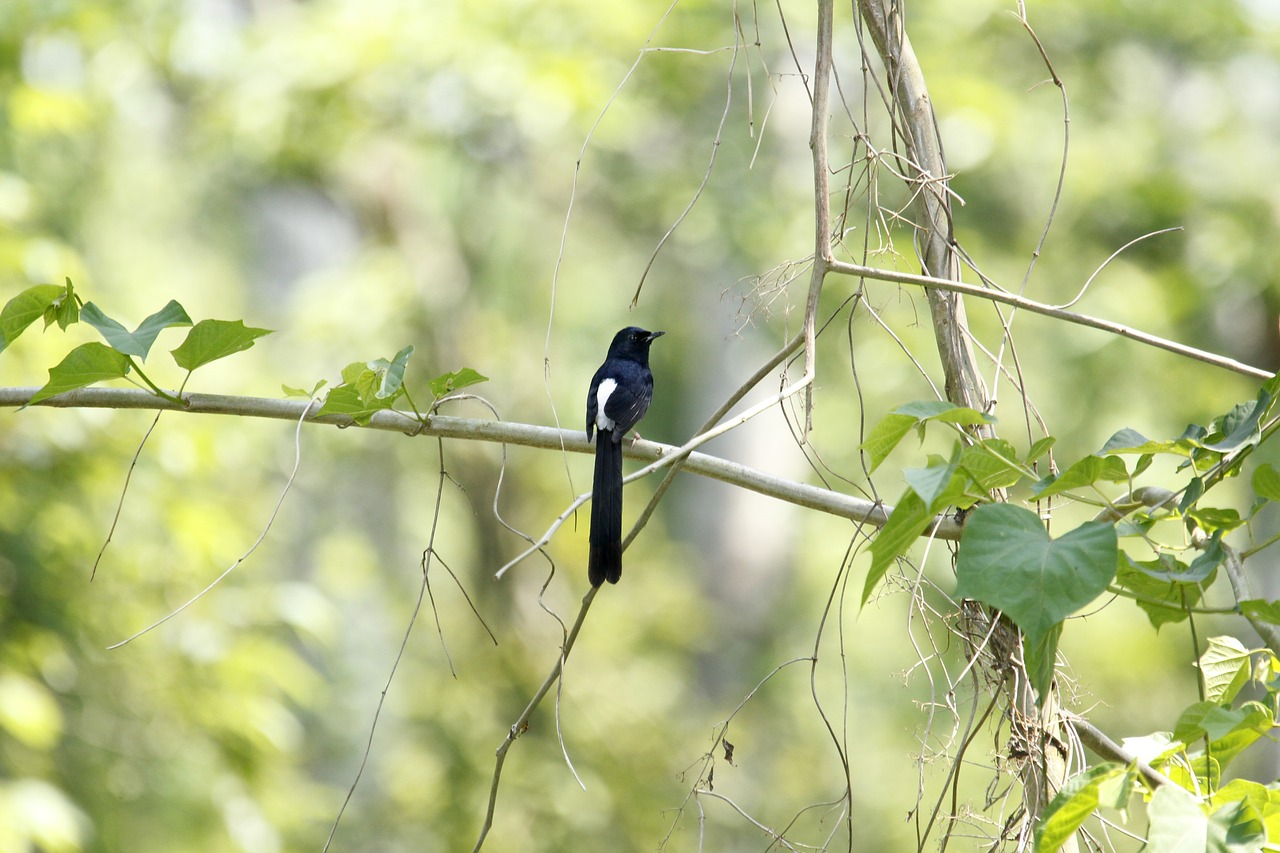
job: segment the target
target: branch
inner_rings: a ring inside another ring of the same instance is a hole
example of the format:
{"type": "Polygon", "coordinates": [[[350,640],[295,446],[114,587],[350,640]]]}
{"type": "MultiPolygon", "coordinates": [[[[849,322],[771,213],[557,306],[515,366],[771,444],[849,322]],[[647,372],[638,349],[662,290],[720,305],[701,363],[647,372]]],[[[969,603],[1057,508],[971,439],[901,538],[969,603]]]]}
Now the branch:
{"type": "Polygon", "coordinates": [[[900,272],[855,264],[835,261],[829,265],[830,271],[856,277],[917,286],[930,290],[944,290],[1014,306],[1026,311],[1093,328],[1251,377],[1269,379],[1274,375],[1262,369],[1219,355],[1155,336],[1111,321],[1080,314],[1014,295],[1005,291],[937,277],[900,272]]]}
{"type": "MultiPolygon", "coordinates": [[[[1238,605],[1254,597],[1247,577],[1245,573],[1239,552],[1223,543],[1222,547],[1225,554],[1225,570],[1238,605]]],[[[1245,617],[1273,654],[1280,655],[1280,628],[1246,610],[1242,610],[1245,617]]]]}
{"type": "Polygon", "coordinates": [[[1083,745],[1104,759],[1128,765],[1135,765],[1139,773],[1153,789],[1166,785],[1175,785],[1169,778],[1118,744],[1090,722],[1070,712],[1062,712],[1062,716],[1072,727],[1083,745]]]}
{"type": "MultiPolygon", "coordinates": [[[[954,241],[947,172],[935,116],[923,72],[905,29],[901,4],[892,0],[858,0],[858,8],[889,76],[893,97],[893,106],[902,118],[893,125],[905,142],[921,219],[916,239],[924,271],[941,279],[959,278],[959,258],[954,241]]],[[[987,389],[979,373],[967,333],[968,323],[963,301],[942,291],[927,290],[936,342],[944,371],[947,400],[985,412],[989,402],[987,389]]],[[[980,434],[993,435],[991,428],[982,428],[980,434]]]]}
{"type": "MultiPolygon", "coordinates": [[[[682,469],[796,505],[882,528],[893,507],[779,477],[728,460],[692,451],[684,461],[682,469]]],[[[86,388],[41,401],[36,407],[171,410],[197,414],[216,414],[298,421],[309,402],[305,401],[199,394],[183,394],[184,407],[139,389],[86,388]]],[[[457,439],[483,441],[586,454],[594,453],[594,444],[587,441],[583,432],[520,423],[431,415],[424,426],[412,416],[393,409],[377,412],[364,428],[457,439]]],[[[679,453],[682,448],[645,440],[625,443],[624,455],[652,463],[679,453]]],[[[959,539],[960,527],[953,518],[938,515],[925,535],[953,541],[959,539]]],[[[32,387],[0,388],[0,408],[25,405],[38,389],[32,387]]],[[[305,422],[344,427],[356,426],[348,415],[310,415],[305,422]]]]}
{"type": "MultiPolygon", "coordinates": [[[[828,128],[829,91],[832,62],[832,38],[833,0],[819,0],[812,100],[810,144],[814,179],[815,223],[815,249],[803,325],[804,351],[804,376],[810,379],[816,375],[816,338],[817,314],[824,281],[832,259],[830,214],[829,165],[827,140],[828,128]]],[[[812,428],[813,384],[806,386],[805,422],[800,435],[807,437],[812,428]]]]}

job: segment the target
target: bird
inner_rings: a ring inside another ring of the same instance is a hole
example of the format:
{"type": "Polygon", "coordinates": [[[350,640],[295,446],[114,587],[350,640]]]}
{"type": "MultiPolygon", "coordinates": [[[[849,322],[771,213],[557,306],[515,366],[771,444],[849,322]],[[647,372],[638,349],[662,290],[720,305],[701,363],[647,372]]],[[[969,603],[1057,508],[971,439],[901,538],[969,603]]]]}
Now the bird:
{"type": "Polygon", "coordinates": [[[653,378],[649,365],[649,355],[652,341],[666,333],[630,326],[617,332],[610,345],[605,359],[592,378],[587,396],[586,439],[591,442],[594,433],[596,442],[589,541],[588,579],[594,589],[606,580],[615,585],[621,578],[622,486],[622,442],[625,436],[644,416],[652,400],[653,378]]]}

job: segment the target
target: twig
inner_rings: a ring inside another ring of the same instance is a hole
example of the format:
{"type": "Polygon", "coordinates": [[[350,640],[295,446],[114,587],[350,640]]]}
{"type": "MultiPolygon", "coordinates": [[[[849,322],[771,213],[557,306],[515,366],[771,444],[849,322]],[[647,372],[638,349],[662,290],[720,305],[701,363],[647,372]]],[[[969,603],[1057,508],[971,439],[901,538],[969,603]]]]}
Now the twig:
{"type": "Polygon", "coordinates": [[[112,540],[123,510],[123,505],[126,498],[133,473],[137,466],[141,454],[164,411],[158,411],[136,449],[130,462],[113,517],[106,536],[94,561],[90,576],[90,583],[96,578],[96,573],[106,551],[112,540]]]}
{"type": "MultiPolygon", "coordinates": [[[[295,432],[295,459],[294,466],[264,527],[258,537],[242,555],[202,590],[162,618],[125,639],[107,647],[108,650],[115,650],[129,643],[163,624],[184,611],[210,591],[253,554],[259,545],[263,542],[274,523],[280,509],[295,480],[301,464],[301,449],[300,444],[302,427],[313,400],[309,400],[303,405],[295,432]]],[[[179,404],[173,403],[176,407],[181,408],[179,404]]]]}
{"type": "Polygon", "coordinates": [[[477,853],[481,848],[492,826],[501,774],[507,753],[514,741],[528,729],[531,716],[552,686],[558,681],[569,654],[575,643],[588,611],[599,588],[594,587],[584,596],[580,611],[557,659],[546,679],[534,694],[527,706],[510,728],[506,737],[495,752],[495,767],[485,817],[473,851],[477,853]]]}

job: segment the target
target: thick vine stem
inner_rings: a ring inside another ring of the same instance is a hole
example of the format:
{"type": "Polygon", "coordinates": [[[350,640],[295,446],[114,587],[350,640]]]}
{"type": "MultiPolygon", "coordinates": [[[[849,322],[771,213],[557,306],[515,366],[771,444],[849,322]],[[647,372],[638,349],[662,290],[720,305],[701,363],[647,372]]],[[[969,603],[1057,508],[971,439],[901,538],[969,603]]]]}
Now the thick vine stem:
{"type": "MultiPolygon", "coordinates": [[[[895,0],[859,0],[858,6],[878,52],[888,72],[897,115],[894,126],[905,142],[912,169],[919,217],[917,239],[925,274],[954,282],[960,279],[960,258],[954,247],[953,227],[947,173],[935,117],[922,70],[904,28],[901,4],[895,0]]],[[[983,411],[988,407],[987,391],[977,367],[967,332],[968,324],[963,300],[953,293],[932,289],[927,291],[937,346],[942,362],[947,397],[953,403],[983,411]]]]}
{"type": "MultiPolygon", "coordinates": [[[[858,0],[858,8],[889,76],[895,130],[905,142],[917,201],[917,244],[927,276],[954,281],[960,279],[960,260],[955,245],[946,167],[936,120],[921,67],[905,31],[901,0],[858,0]]],[[[1064,785],[1069,772],[1069,743],[1055,685],[1037,700],[1025,679],[1019,678],[1011,691],[1010,719],[1027,723],[1026,734],[1036,746],[1029,752],[1039,759],[1026,764],[1022,774],[1025,821],[1018,835],[1027,837],[1054,794],[1064,785]]],[[[944,373],[948,401],[982,411],[989,411],[988,391],[978,370],[968,334],[967,316],[960,295],[933,288],[927,290],[936,342],[944,373]]],[[[1061,848],[1073,853],[1078,847],[1074,836],[1061,848]]],[[[993,427],[983,426],[980,433],[984,437],[994,436],[993,427]]]]}

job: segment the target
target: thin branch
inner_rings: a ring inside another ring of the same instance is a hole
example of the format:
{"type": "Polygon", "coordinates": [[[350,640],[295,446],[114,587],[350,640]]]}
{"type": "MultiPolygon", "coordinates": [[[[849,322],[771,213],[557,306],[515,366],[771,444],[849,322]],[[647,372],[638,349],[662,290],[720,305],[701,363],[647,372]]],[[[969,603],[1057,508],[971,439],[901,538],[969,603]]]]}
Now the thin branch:
{"type": "Polygon", "coordinates": [[[114,514],[106,536],[93,564],[90,575],[90,583],[96,578],[96,573],[108,547],[111,543],[123,510],[123,505],[127,496],[132,476],[136,468],[142,452],[164,411],[158,411],[155,416],[135,451],[128,468],[114,514]]]}
{"type": "Polygon", "coordinates": [[[495,752],[495,765],[486,812],[473,852],[481,850],[492,825],[501,775],[507,752],[516,739],[528,730],[530,718],[549,690],[558,681],[599,587],[593,587],[584,596],[579,614],[570,631],[551,671],[533,696],[524,710],[510,728],[506,737],[495,752]]]}
{"type": "MultiPolygon", "coordinates": [[[[188,599],[180,606],[131,636],[107,647],[107,651],[112,651],[132,642],[148,632],[156,629],[201,599],[242,563],[249,558],[271,531],[271,527],[276,523],[276,516],[280,514],[280,509],[293,486],[293,482],[298,476],[298,469],[302,467],[302,424],[306,422],[307,414],[315,400],[308,400],[300,405],[301,410],[297,416],[298,426],[293,435],[293,468],[271,511],[271,516],[253,544],[207,586],[188,599]]],[[[156,397],[172,406],[181,409],[181,405],[173,403],[162,397],[156,397]]],[[[138,392],[150,397],[148,392],[138,392]]]]}
{"type": "Polygon", "coordinates": [[[1083,745],[1104,759],[1124,764],[1135,764],[1139,773],[1153,789],[1165,785],[1176,785],[1168,777],[1153,768],[1146,762],[1140,760],[1133,754],[1116,743],[1102,731],[1086,720],[1065,710],[1061,715],[1072,727],[1083,745]]]}
{"type": "Polygon", "coordinates": [[[435,542],[441,512],[444,484],[448,476],[444,460],[443,440],[438,440],[439,472],[436,497],[427,547],[423,552],[421,564],[422,578],[416,601],[402,636],[400,645],[380,694],[369,728],[364,750],[358,768],[335,818],[321,853],[329,850],[344,814],[353,797],[371,756],[373,741],[388,694],[404,655],[423,603],[424,593],[429,596],[442,647],[452,675],[457,677],[445,643],[434,598],[430,593],[429,578],[430,560],[435,555],[435,542]]]}
{"type": "Polygon", "coordinates": [[[1219,355],[1155,336],[1111,321],[1076,313],[1015,295],[1006,291],[969,284],[947,279],[901,272],[849,263],[834,261],[829,265],[832,272],[863,278],[917,286],[930,290],[939,289],[1006,304],[1034,313],[1103,331],[1247,376],[1269,380],[1273,376],[1271,372],[1219,355]]]}

